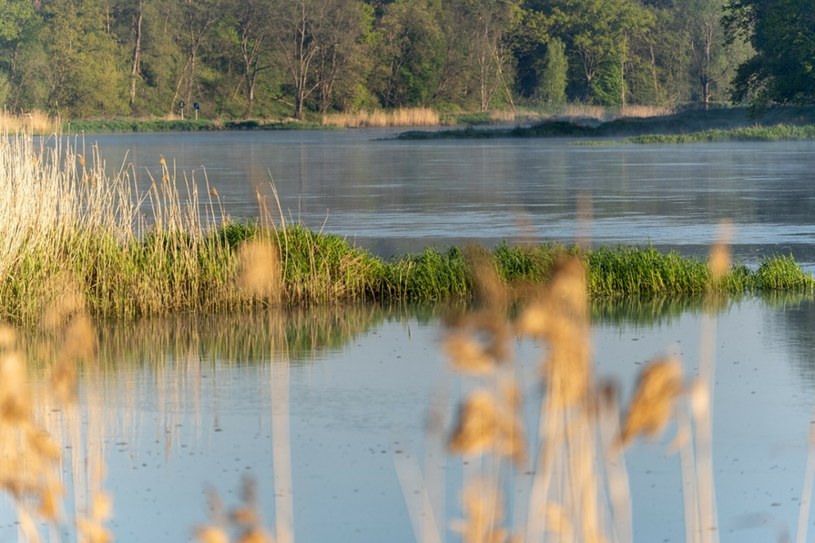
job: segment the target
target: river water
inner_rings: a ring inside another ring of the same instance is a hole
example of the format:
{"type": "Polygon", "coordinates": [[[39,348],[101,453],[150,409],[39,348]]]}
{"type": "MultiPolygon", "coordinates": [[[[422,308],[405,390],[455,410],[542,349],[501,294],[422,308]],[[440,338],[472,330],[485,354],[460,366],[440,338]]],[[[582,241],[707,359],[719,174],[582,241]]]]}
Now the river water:
{"type": "MultiPolygon", "coordinates": [[[[100,328],[99,364],[80,371],[79,433],[62,432],[69,516],[87,495],[88,475],[77,469],[85,455],[98,450],[108,467],[102,486],[114,496],[114,516],[108,524],[119,541],[186,541],[207,516],[207,491],[215,488],[228,507],[237,503],[242,477],[255,479],[266,525],[291,517],[296,542],[418,541],[410,520],[418,497],[426,492],[445,541],[459,540],[446,526],[461,515],[457,502],[466,465],[442,452],[444,436],[452,424],[455,404],[470,384],[451,371],[441,348],[441,309],[360,307],[341,310],[115,324],[100,328]],[[425,480],[398,477],[422,464],[425,480]]],[[[768,254],[790,252],[809,269],[814,268],[811,173],[815,168],[815,142],[667,146],[581,146],[567,140],[516,140],[417,142],[385,140],[384,130],[86,136],[85,145],[97,144],[110,169],[130,162],[139,176],[157,172],[160,155],[175,163],[177,170],[216,187],[228,213],[237,219],[257,216],[256,190],[271,197],[273,182],[287,216],[341,235],[383,256],[467,241],[493,245],[501,241],[569,241],[587,233],[595,244],[646,243],[704,256],[722,220],[733,222],[733,254],[751,266],[768,254]]],[[[735,301],[708,313],[694,302],[623,302],[594,307],[592,341],[598,374],[615,379],[627,398],[645,361],[665,352],[681,356],[688,379],[697,372],[704,333],[712,335],[715,364],[713,461],[721,541],[772,541],[797,530],[815,393],[815,306],[811,299],[779,297],[735,301]]],[[[676,430],[671,427],[661,439],[637,442],[627,456],[635,542],[685,540],[679,458],[669,447],[676,430]]],[[[523,415],[529,427],[536,426],[542,346],[518,341],[515,346],[524,394],[523,415]]],[[[511,516],[518,516],[528,498],[529,474],[523,470],[509,487],[511,516]]],[[[18,533],[11,511],[0,502],[0,541],[15,541],[18,533]]],[[[43,402],[42,415],[55,428],[66,428],[69,413],[43,402]]],[[[45,381],[45,373],[34,368],[34,384],[45,381]]]]}
{"type": "Polygon", "coordinates": [[[750,265],[771,253],[792,253],[808,266],[815,261],[815,225],[812,220],[815,200],[811,185],[815,162],[815,142],[737,143],[678,145],[576,145],[573,139],[511,139],[456,141],[392,141],[393,131],[293,131],[289,132],[256,132],[85,136],[85,145],[97,144],[110,169],[131,163],[142,179],[148,170],[158,177],[159,157],[174,161],[179,175],[184,172],[202,182],[205,175],[221,196],[225,209],[234,219],[258,216],[257,191],[271,199],[271,182],[276,186],[285,216],[345,237],[384,256],[419,250],[430,244],[443,248],[466,240],[492,245],[504,240],[573,242],[580,234],[598,244],[653,244],[660,247],[674,247],[688,254],[704,254],[716,236],[717,225],[725,220],[734,223],[733,253],[750,265]],[[588,202],[589,212],[578,213],[579,201],[588,202]]]}

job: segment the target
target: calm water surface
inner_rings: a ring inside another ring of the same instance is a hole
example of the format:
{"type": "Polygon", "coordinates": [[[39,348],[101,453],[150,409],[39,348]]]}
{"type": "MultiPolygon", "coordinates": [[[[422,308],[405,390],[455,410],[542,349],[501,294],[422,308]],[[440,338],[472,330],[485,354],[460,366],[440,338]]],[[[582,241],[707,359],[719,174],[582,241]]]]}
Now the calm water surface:
{"type": "MultiPolygon", "coordinates": [[[[274,488],[274,416],[289,413],[293,495],[291,501],[296,539],[304,542],[415,541],[395,465],[403,460],[426,462],[436,507],[449,520],[458,517],[456,502],[461,483],[461,461],[441,454],[441,436],[426,429],[429,415],[436,412],[450,428],[454,403],[468,385],[450,371],[438,348],[442,331],[436,320],[373,310],[356,310],[328,316],[275,317],[202,322],[168,321],[110,328],[102,342],[99,367],[81,375],[81,411],[85,436],[102,451],[109,470],[104,486],[115,496],[115,515],[110,524],[119,541],[186,541],[193,527],[206,519],[206,488],[216,488],[227,504],[236,505],[240,479],[248,474],[257,480],[266,520],[272,519],[282,491],[274,488]],[[288,403],[280,385],[289,379],[288,403]]],[[[815,388],[815,365],[813,361],[815,306],[810,300],[788,305],[751,299],[725,308],[716,319],[716,364],[714,462],[722,541],[774,541],[779,530],[795,530],[801,492],[815,388]]],[[[619,316],[596,322],[593,334],[598,373],[618,381],[628,397],[641,364],[658,353],[673,352],[682,356],[688,376],[695,374],[704,315],[697,309],[643,323],[619,316]]],[[[678,457],[667,449],[673,431],[659,441],[639,443],[628,454],[636,541],[683,541],[681,484],[678,457]]],[[[527,427],[533,428],[540,397],[536,368],[542,353],[538,346],[524,342],[516,345],[524,386],[527,427]]],[[[81,448],[66,435],[64,477],[70,488],[69,502],[83,495],[81,448]]],[[[520,476],[514,487],[514,503],[526,503],[528,476],[520,476]]],[[[0,521],[0,541],[14,541],[17,533],[11,521],[0,521]]],[[[47,417],[58,429],[66,414],[46,408],[47,417]]],[[[420,485],[409,483],[405,490],[410,498],[420,485]]]]}
{"type": "MultiPolygon", "coordinates": [[[[315,313],[136,323],[102,328],[99,368],[84,371],[80,380],[82,437],[103,455],[108,467],[104,487],[114,495],[114,517],[110,524],[119,542],[186,541],[206,516],[206,490],[214,487],[228,505],[236,505],[242,476],[256,479],[267,524],[272,526],[276,508],[291,506],[296,542],[416,541],[405,501],[412,502],[419,484],[399,485],[396,465],[426,464],[432,505],[445,523],[460,516],[456,503],[464,467],[441,452],[442,435],[427,430],[427,421],[438,415],[449,429],[455,402],[469,385],[450,372],[438,345],[443,332],[436,315],[386,311],[368,307],[329,314],[315,313]],[[292,493],[275,487],[274,446],[280,446],[280,419],[289,421],[292,493]]],[[[306,224],[344,235],[384,256],[470,240],[492,245],[503,240],[572,241],[579,232],[576,208],[580,194],[591,196],[591,238],[597,243],[652,243],[691,254],[704,255],[722,219],[734,222],[734,253],[751,265],[773,252],[791,252],[808,267],[814,268],[811,175],[815,168],[815,143],[581,147],[564,140],[509,140],[454,142],[401,142],[377,140],[390,132],[292,132],[86,136],[86,146],[96,141],[110,168],[130,162],[143,180],[157,171],[159,156],[175,160],[178,171],[215,185],[232,217],[256,216],[255,190],[269,195],[272,177],[288,214],[306,224]]],[[[815,388],[815,304],[810,300],[745,300],[728,306],[716,317],[716,379],[714,413],[714,466],[722,542],[773,542],[797,525],[815,388]]],[[[698,366],[700,334],[706,316],[692,307],[630,310],[619,303],[597,313],[593,334],[597,372],[620,382],[627,397],[643,362],[660,353],[679,352],[691,377],[698,366]]],[[[679,459],[668,451],[671,429],[660,441],[636,444],[628,455],[636,542],[684,541],[679,459]]],[[[524,377],[526,423],[533,428],[540,398],[536,370],[543,350],[532,343],[516,343],[524,377]]],[[[72,436],[56,432],[63,440],[69,510],[85,496],[82,446],[72,436]]],[[[0,541],[17,541],[12,512],[0,501],[0,541]]],[[[41,403],[42,416],[56,429],[65,428],[66,413],[41,403]]],[[[525,504],[529,479],[522,475],[511,488],[512,503],[525,504]]],[[[34,371],[34,384],[43,383],[42,372],[34,371]]]]}
{"type": "Polygon", "coordinates": [[[443,248],[457,242],[472,241],[493,245],[503,240],[521,240],[573,242],[580,232],[577,217],[578,198],[590,198],[592,210],[588,234],[596,244],[651,243],[661,247],[674,247],[688,254],[704,254],[716,235],[716,226],[725,219],[735,224],[734,251],[749,265],[770,253],[792,253],[809,267],[815,264],[815,196],[812,185],[815,162],[815,142],[584,146],[565,139],[426,141],[384,141],[393,131],[355,131],[228,132],[189,134],[86,135],[85,145],[96,143],[110,167],[133,163],[137,172],[157,172],[160,155],[175,161],[178,172],[193,172],[200,182],[205,175],[218,190],[229,213],[235,218],[258,216],[256,189],[270,197],[270,181],[276,185],[286,214],[311,226],[342,235],[384,256],[418,250],[430,244],[443,248]]]}

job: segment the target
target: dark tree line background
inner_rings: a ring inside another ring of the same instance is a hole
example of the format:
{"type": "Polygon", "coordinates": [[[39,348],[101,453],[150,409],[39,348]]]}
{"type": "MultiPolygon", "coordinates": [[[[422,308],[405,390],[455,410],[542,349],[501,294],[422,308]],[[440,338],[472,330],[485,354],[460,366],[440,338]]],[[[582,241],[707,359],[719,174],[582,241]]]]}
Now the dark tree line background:
{"type": "Polygon", "coordinates": [[[178,102],[200,102],[207,117],[259,117],[286,114],[302,117],[307,111],[346,111],[376,107],[432,106],[441,109],[485,110],[522,104],[559,105],[571,100],[609,106],[633,104],[664,105],[693,104],[706,105],[735,98],[786,101],[811,100],[815,95],[815,15],[812,0],[477,0],[0,0],[0,102],[10,112],[37,109],[72,117],[148,116],[177,112],[178,102]]]}

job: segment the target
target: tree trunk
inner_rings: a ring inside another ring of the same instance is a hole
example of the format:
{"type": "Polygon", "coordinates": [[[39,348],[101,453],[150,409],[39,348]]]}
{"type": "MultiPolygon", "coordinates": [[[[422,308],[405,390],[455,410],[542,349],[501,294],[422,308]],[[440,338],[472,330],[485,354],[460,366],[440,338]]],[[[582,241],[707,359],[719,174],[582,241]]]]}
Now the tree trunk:
{"type": "Polygon", "coordinates": [[[143,11],[143,1],[140,0],[138,6],[138,14],[134,22],[133,29],[135,41],[134,47],[130,86],[130,103],[131,113],[136,114],[136,91],[137,81],[141,73],[141,53],[142,33],[143,11]]]}

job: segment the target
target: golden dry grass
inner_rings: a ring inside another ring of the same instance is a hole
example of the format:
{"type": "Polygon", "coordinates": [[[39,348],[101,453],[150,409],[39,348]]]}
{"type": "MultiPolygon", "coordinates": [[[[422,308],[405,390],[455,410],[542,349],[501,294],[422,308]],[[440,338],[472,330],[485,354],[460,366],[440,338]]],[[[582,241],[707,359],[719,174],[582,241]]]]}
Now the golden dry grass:
{"type": "Polygon", "coordinates": [[[29,112],[17,114],[12,114],[6,111],[0,112],[0,133],[5,134],[17,134],[21,133],[30,134],[53,134],[59,131],[61,122],[59,118],[52,117],[41,111],[37,110],[33,110],[29,112]]]}
{"type": "Polygon", "coordinates": [[[612,108],[604,106],[599,106],[587,104],[574,103],[565,106],[555,114],[558,116],[565,117],[588,118],[600,121],[609,121],[618,118],[643,118],[670,115],[676,112],[672,107],[641,105],[627,105],[617,108],[612,108]]]}
{"type": "Polygon", "coordinates": [[[376,128],[399,127],[415,127],[438,126],[441,122],[439,114],[430,108],[402,108],[393,110],[382,110],[362,111],[354,113],[324,114],[320,122],[324,126],[333,126],[349,128],[360,128],[365,127],[376,128]]]}

